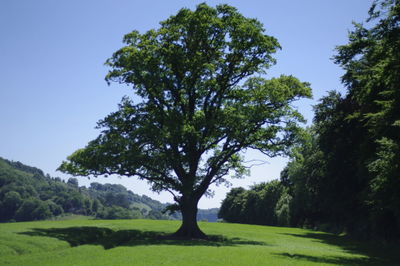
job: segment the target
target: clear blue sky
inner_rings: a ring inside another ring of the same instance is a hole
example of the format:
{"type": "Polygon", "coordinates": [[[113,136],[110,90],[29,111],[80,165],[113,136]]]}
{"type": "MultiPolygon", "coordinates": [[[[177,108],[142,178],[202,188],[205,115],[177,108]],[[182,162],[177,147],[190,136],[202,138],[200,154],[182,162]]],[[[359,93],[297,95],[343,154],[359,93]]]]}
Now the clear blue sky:
{"type": "MultiPolygon", "coordinates": [[[[116,109],[118,103],[123,95],[133,95],[128,87],[115,84],[107,86],[104,77],[108,69],[103,64],[112,53],[121,47],[123,35],[135,29],[142,32],[158,27],[158,23],[184,7],[192,8],[204,1],[174,0],[141,1],[125,0],[73,0],[65,1],[43,0],[1,0],[0,8],[0,157],[37,167],[53,176],[68,177],[56,171],[62,160],[77,149],[83,147],[100,133],[94,129],[97,121],[116,109]]],[[[244,16],[256,18],[264,24],[267,33],[277,38],[283,48],[276,56],[278,63],[267,73],[270,77],[282,74],[291,74],[312,84],[314,99],[302,101],[297,105],[309,122],[312,118],[312,105],[330,89],[344,90],[340,82],[342,70],[331,61],[335,46],[347,43],[347,33],[352,27],[351,21],[361,22],[365,20],[372,0],[273,0],[207,1],[209,5],[227,3],[237,7],[244,16]]],[[[249,178],[233,181],[233,186],[246,186],[278,178],[280,172],[286,163],[285,158],[274,158],[262,166],[254,167],[249,178]]],[[[80,185],[88,184],[93,181],[101,182],[122,183],[137,194],[145,194],[164,202],[173,200],[168,194],[153,194],[144,181],[137,181],[132,178],[107,178],[93,179],[79,178],[80,185]]],[[[218,187],[214,198],[201,200],[200,208],[218,207],[229,188],[218,187]]],[[[248,159],[263,158],[258,154],[250,152],[246,155],[248,159]]]]}

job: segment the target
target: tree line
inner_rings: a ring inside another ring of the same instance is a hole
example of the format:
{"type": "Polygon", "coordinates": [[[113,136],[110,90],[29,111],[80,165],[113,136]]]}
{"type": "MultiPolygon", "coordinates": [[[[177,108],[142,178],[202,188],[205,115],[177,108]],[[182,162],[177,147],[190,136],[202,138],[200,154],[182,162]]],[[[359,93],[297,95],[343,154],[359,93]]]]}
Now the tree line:
{"type": "Polygon", "coordinates": [[[232,189],[223,202],[219,215],[227,221],[259,224],[301,226],[347,233],[364,238],[400,239],[400,1],[375,1],[369,12],[368,28],[362,24],[354,24],[354,28],[349,34],[348,44],[337,47],[334,62],[342,67],[345,73],[341,79],[347,90],[344,96],[332,90],[314,106],[315,115],[312,126],[305,130],[302,140],[291,150],[290,161],[282,172],[280,180],[254,186],[248,190],[240,188],[232,189]]]}
{"type": "MultiPolygon", "coordinates": [[[[100,219],[137,219],[141,218],[150,219],[181,219],[180,213],[164,213],[167,205],[153,199],[145,195],[140,196],[126,189],[124,186],[115,184],[102,184],[95,182],[90,184],[90,187],[79,186],[77,178],[70,178],[66,181],[46,175],[40,169],[4,159],[0,158],[0,222],[42,220],[69,214],[76,214],[90,216],[100,219]]],[[[199,220],[203,220],[216,221],[217,208],[209,210],[201,210],[198,217],[199,220]]]]}

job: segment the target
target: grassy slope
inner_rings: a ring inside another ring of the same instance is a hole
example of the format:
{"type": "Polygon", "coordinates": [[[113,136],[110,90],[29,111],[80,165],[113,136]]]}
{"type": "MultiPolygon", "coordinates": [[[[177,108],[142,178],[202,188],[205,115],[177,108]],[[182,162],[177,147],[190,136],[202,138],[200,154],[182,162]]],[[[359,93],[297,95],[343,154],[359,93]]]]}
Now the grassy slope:
{"type": "Polygon", "coordinates": [[[201,228],[208,234],[213,236],[214,241],[180,241],[163,239],[158,236],[176,231],[179,225],[179,221],[129,220],[68,220],[66,221],[47,221],[0,224],[0,265],[186,265],[329,265],[333,264],[348,265],[396,265],[400,259],[394,247],[389,248],[377,247],[351,241],[344,238],[324,233],[293,228],[286,228],[232,224],[210,223],[200,223],[201,228]]]}

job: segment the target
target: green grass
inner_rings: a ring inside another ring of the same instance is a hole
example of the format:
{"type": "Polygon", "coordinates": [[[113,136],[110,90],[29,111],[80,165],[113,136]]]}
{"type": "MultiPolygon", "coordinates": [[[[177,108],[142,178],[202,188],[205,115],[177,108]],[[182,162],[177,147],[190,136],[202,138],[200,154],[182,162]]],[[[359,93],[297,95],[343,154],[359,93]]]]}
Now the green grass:
{"type": "Polygon", "coordinates": [[[352,241],[346,238],[325,233],[301,229],[220,223],[200,223],[200,227],[212,238],[208,241],[201,240],[181,241],[161,237],[174,231],[180,226],[178,221],[130,220],[67,220],[63,221],[47,221],[0,224],[0,265],[186,265],[296,265],[400,265],[399,249],[393,247],[368,244],[352,241]]]}

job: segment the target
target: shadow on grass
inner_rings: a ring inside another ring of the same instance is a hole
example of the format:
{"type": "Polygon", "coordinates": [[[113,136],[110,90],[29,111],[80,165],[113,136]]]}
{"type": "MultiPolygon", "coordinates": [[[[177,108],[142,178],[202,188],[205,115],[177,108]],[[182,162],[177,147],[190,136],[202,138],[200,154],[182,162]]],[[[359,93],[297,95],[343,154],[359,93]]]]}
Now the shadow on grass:
{"type": "Polygon", "coordinates": [[[328,264],[345,265],[384,265],[386,264],[376,263],[378,262],[373,262],[368,258],[355,258],[336,256],[326,256],[322,257],[318,256],[314,256],[298,254],[294,253],[295,254],[285,253],[275,253],[274,255],[284,256],[290,258],[297,260],[301,260],[316,263],[324,263],[328,264]]]}
{"type": "Polygon", "coordinates": [[[327,263],[343,265],[400,265],[400,245],[383,245],[379,243],[366,242],[356,241],[346,236],[341,236],[329,233],[315,232],[310,232],[305,234],[291,234],[285,233],[285,235],[304,238],[313,239],[314,241],[340,247],[344,252],[351,254],[363,256],[363,257],[326,256],[311,256],[302,254],[276,253],[275,255],[283,256],[301,260],[305,260],[317,263],[327,263]]]}
{"type": "Polygon", "coordinates": [[[68,228],[50,228],[46,229],[40,228],[36,228],[28,232],[21,232],[20,234],[32,236],[38,236],[51,237],[68,242],[72,247],[87,244],[98,245],[102,245],[105,249],[109,249],[120,246],[154,245],[172,245],[195,246],[216,246],[214,247],[225,246],[252,245],[267,245],[267,243],[237,238],[228,238],[218,235],[210,235],[207,240],[200,240],[196,239],[186,240],[170,238],[168,234],[162,232],[131,230],[121,230],[115,231],[109,228],[95,227],[70,227],[68,228]]]}

